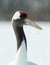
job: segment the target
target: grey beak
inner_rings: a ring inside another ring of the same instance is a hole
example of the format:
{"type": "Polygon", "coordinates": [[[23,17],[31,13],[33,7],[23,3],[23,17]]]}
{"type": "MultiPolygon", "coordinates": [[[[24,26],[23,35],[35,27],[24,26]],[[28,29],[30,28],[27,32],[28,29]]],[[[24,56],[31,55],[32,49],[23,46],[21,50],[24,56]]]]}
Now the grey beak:
{"type": "Polygon", "coordinates": [[[37,29],[42,30],[42,28],[34,22],[33,22],[29,19],[25,19],[25,23],[26,25],[30,25],[36,28],[37,29]]]}

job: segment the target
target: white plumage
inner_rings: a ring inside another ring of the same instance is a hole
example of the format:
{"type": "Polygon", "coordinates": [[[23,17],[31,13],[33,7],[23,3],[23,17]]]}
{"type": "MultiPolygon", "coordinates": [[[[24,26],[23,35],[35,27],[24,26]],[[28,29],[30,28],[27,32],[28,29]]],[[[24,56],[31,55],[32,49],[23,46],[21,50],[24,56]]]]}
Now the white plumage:
{"type": "Polygon", "coordinates": [[[15,59],[10,63],[7,65],[27,65],[27,54],[25,44],[24,40],[23,40],[21,45],[18,51],[17,52],[15,59]]]}

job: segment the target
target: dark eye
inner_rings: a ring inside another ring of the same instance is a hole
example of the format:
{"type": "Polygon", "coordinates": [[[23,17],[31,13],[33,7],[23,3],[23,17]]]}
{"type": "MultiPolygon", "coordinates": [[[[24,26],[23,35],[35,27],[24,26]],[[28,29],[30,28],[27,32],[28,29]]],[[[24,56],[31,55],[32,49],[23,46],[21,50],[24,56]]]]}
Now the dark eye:
{"type": "Polygon", "coordinates": [[[27,18],[27,14],[25,13],[24,13],[20,15],[20,18],[23,19],[27,18]]]}

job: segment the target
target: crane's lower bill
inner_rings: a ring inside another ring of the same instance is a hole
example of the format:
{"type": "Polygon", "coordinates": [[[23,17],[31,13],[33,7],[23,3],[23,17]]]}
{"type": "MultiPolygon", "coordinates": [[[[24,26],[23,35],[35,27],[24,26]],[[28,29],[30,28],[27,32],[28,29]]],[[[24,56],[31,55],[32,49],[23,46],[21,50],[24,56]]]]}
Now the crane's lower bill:
{"type": "Polygon", "coordinates": [[[25,23],[26,25],[30,25],[36,28],[37,29],[42,30],[42,28],[34,22],[33,22],[29,19],[25,19],[25,23]]]}

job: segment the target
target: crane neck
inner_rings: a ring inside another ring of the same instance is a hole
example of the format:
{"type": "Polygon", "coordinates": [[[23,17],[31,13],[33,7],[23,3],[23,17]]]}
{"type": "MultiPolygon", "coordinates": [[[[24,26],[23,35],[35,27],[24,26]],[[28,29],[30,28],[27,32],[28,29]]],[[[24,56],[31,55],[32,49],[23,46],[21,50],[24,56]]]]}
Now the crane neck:
{"type": "Polygon", "coordinates": [[[19,49],[21,45],[23,40],[24,40],[26,48],[27,51],[27,43],[26,38],[24,32],[23,27],[14,26],[13,29],[14,27],[15,36],[16,34],[17,44],[17,51],[19,49]]]}

